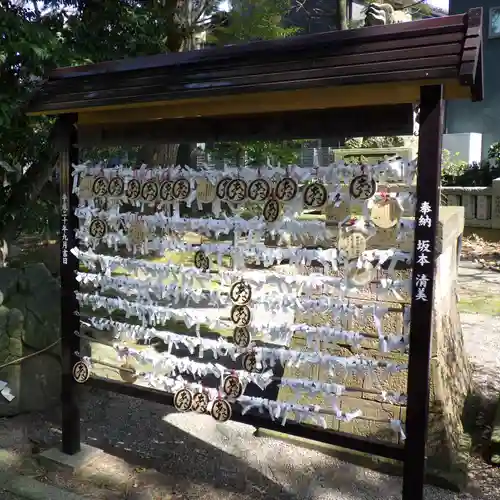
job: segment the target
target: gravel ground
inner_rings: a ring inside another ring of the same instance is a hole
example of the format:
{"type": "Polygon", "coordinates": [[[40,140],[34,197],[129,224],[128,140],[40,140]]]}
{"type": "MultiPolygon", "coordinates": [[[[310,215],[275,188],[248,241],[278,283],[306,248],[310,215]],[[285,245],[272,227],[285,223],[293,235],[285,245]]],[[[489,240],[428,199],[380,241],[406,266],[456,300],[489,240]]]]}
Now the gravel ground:
{"type": "MultiPolygon", "coordinates": [[[[338,460],[320,453],[266,438],[255,438],[251,427],[233,422],[220,425],[207,416],[166,412],[163,406],[90,390],[87,395],[82,428],[85,440],[114,455],[99,460],[98,467],[91,466],[82,472],[85,482],[72,481],[62,475],[47,479],[86,494],[94,493],[93,498],[119,499],[140,497],[130,496],[130,492],[150,491],[164,496],[144,498],[154,498],[223,500],[372,500],[379,499],[396,500],[401,498],[401,480],[338,460]],[[109,490],[103,496],[90,483],[109,490]],[[126,484],[129,497],[118,493],[126,484]],[[161,471],[161,476],[152,470],[161,471]]],[[[499,469],[489,467],[477,456],[471,461],[472,481],[470,491],[460,495],[433,487],[426,487],[426,500],[498,500],[499,469]]],[[[52,431],[48,440],[47,427],[42,431],[39,426],[41,436],[48,446],[52,438],[55,445],[59,439],[58,431],[52,431]]]]}
{"type": "MultiPolygon", "coordinates": [[[[82,430],[85,441],[112,454],[82,471],[82,480],[62,475],[43,473],[39,478],[87,494],[88,498],[112,500],[124,499],[221,500],[366,500],[377,499],[396,500],[401,498],[401,480],[338,460],[323,454],[267,438],[255,438],[251,427],[233,422],[218,425],[211,417],[192,414],[180,414],[162,406],[118,395],[85,389],[82,419],[82,430]]],[[[477,402],[471,417],[476,423],[473,437],[475,454],[471,461],[471,484],[468,491],[460,495],[433,487],[426,487],[426,500],[499,500],[500,468],[489,467],[481,457],[495,399],[500,391],[500,316],[462,314],[462,321],[466,347],[474,366],[477,402]]],[[[3,421],[0,427],[0,448],[6,448],[22,457],[33,443],[43,447],[59,444],[60,437],[56,416],[38,415],[3,421]]],[[[500,289],[500,275],[484,277],[487,284],[491,282],[500,289]]],[[[1,499],[16,500],[2,494],[1,499]]]]}

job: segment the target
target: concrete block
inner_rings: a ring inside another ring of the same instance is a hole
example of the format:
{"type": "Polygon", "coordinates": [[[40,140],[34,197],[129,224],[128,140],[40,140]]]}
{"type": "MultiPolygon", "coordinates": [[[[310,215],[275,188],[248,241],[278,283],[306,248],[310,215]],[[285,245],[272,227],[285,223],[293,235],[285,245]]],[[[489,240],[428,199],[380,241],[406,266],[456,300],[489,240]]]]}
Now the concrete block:
{"type": "Polygon", "coordinates": [[[67,455],[57,448],[52,448],[41,453],[38,457],[40,464],[44,467],[51,470],[58,469],[64,469],[76,473],[83,468],[90,464],[103,455],[103,451],[99,449],[85,444],[81,444],[81,451],[73,455],[67,455]]]}

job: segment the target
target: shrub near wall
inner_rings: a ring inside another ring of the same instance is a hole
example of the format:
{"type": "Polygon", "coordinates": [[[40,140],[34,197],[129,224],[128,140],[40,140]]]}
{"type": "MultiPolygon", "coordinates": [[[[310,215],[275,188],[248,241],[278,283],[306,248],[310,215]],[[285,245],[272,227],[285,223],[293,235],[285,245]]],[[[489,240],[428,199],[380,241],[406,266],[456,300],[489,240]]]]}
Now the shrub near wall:
{"type": "Polygon", "coordinates": [[[490,148],[488,158],[480,163],[474,163],[470,164],[453,158],[447,150],[443,151],[442,172],[442,186],[491,186],[493,179],[500,177],[500,143],[495,143],[490,148]]]}

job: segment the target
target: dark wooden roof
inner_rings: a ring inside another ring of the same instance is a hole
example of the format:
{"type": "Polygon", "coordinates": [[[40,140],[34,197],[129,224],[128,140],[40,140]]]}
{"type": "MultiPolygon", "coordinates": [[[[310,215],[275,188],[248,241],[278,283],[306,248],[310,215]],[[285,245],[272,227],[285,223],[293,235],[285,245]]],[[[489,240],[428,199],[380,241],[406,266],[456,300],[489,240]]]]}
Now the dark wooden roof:
{"type": "Polygon", "coordinates": [[[224,95],[389,82],[429,82],[456,80],[460,85],[470,88],[470,97],[474,100],[482,100],[482,8],[475,8],[464,14],[399,24],[293,37],[279,40],[256,42],[184,53],[166,54],[59,69],[51,73],[30,104],[28,112],[49,114],[90,109],[110,109],[145,103],[163,102],[182,99],[204,98],[224,95]]]}

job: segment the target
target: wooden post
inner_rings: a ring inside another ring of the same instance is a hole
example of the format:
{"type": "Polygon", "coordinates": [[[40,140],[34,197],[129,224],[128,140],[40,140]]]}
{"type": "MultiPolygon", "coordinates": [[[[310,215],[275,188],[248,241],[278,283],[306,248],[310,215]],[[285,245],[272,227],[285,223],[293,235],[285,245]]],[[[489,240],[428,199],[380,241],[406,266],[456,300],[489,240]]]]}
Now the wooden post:
{"type": "Polygon", "coordinates": [[[74,353],[80,350],[80,339],[74,332],[79,331],[80,321],[77,314],[79,307],[75,294],[78,286],[76,279],[76,273],[78,269],[78,259],[70,252],[77,244],[74,232],[78,224],[78,220],[74,214],[74,210],[77,205],[77,197],[72,192],[72,165],[78,164],[78,139],[76,125],[77,115],[67,115],[61,118],[65,123],[65,135],[59,163],[60,171],[60,195],[61,199],[60,214],[60,240],[61,312],[62,385],[61,395],[62,413],[62,452],[72,455],[80,451],[80,415],[77,398],[77,382],[73,379],[72,368],[79,359],[74,353]]]}
{"type": "Polygon", "coordinates": [[[408,377],[408,393],[404,471],[403,484],[403,500],[423,500],[423,490],[425,474],[430,381],[429,383],[430,353],[432,337],[432,321],[436,231],[439,218],[439,191],[441,164],[441,148],[443,125],[443,86],[422,86],[420,94],[420,122],[415,221],[412,286],[410,342],[408,377]]]}

